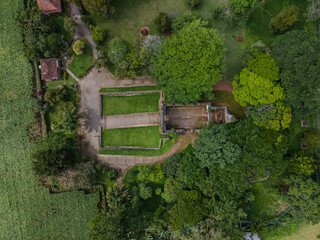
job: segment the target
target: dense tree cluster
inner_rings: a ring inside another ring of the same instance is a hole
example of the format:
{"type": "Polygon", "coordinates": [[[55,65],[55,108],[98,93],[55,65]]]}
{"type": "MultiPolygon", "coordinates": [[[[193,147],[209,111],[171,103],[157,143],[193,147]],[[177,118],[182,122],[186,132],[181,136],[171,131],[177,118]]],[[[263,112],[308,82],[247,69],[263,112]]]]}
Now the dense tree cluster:
{"type": "Polygon", "coordinates": [[[159,53],[157,57],[154,72],[157,77],[159,84],[165,88],[167,99],[172,102],[183,103],[189,103],[201,99],[201,95],[205,92],[211,91],[212,85],[221,80],[222,76],[221,72],[222,68],[222,62],[225,50],[223,44],[220,34],[217,29],[211,29],[207,27],[207,23],[197,19],[183,26],[182,29],[175,33],[160,46],[159,53]]]}

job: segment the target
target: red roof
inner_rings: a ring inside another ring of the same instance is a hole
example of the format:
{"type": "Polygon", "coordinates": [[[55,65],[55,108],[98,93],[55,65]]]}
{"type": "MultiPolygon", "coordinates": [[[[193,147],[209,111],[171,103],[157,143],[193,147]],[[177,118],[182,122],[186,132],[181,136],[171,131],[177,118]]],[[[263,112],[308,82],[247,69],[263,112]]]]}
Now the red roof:
{"type": "Polygon", "coordinates": [[[42,59],[40,60],[41,72],[41,79],[44,80],[52,80],[59,79],[59,66],[58,59],[54,58],[48,58],[46,59],[42,59]]]}
{"type": "Polygon", "coordinates": [[[62,12],[61,4],[61,0],[36,0],[38,1],[38,5],[39,7],[42,11],[42,13],[48,13],[46,14],[53,13],[57,13],[62,12]]]}

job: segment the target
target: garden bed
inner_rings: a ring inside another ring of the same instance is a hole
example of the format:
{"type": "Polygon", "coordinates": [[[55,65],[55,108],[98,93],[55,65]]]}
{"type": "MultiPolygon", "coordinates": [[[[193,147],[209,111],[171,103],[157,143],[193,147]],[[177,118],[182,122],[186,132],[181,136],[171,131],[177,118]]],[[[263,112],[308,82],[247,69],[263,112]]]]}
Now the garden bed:
{"type": "Polygon", "coordinates": [[[159,111],[159,103],[160,93],[149,93],[145,94],[130,96],[103,96],[103,114],[106,115],[129,114],[134,113],[155,112],[159,111]]]}

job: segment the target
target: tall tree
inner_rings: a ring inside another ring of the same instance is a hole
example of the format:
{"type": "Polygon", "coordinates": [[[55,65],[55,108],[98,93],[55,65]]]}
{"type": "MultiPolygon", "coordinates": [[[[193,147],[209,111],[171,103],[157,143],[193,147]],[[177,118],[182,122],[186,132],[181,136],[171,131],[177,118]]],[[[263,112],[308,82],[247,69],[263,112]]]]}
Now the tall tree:
{"type": "Polygon", "coordinates": [[[276,38],[272,47],[272,54],[278,62],[281,70],[280,79],[287,96],[286,101],[292,109],[293,115],[301,118],[319,109],[320,103],[319,91],[320,81],[319,74],[320,76],[320,41],[316,34],[310,32],[300,31],[291,31],[276,38]]]}
{"type": "Polygon", "coordinates": [[[224,56],[225,50],[223,46],[223,41],[218,30],[207,27],[207,23],[197,19],[185,25],[182,29],[163,42],[159,49],[159,53],[157,57],[154,72],[158,79],[159,84],[165,88],[167,99],[172,102],[183,103],[189,103],[200,99],[203,92],[211,91],[212,85],[222,79],[222,61],[224,56]]]}

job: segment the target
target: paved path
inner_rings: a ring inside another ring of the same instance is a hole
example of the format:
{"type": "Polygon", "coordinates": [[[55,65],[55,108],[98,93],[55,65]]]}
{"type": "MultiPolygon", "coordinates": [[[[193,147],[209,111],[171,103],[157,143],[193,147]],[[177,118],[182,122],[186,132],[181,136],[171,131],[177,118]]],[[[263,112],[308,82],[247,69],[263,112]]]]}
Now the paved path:
{"type": "Polygon", "coordinates": [[[81,80],[79,79],[67,68],[66,69],[67,73],[72,76],[72,78],[78,82],[81,80]]]}
{"type": "Polygon", "coordinates": [[[95,59],[98,59],[97,51],[96,49],[96,45],[91,35],[90,31],[86,25],[82,22],[79,8],[75,5],[72,2],[71,7],[71,8],[76,24],[77,22],[77,27],[76,32],[74,36],[74,40],[83,38],[87,40],[90,44],[92,49],[93,55],[95,59]]]}
{"type": "Polygon", "coordinates": [[[121,128],[137,127],[146,126],[152,126],[159,125],[160,123],[160,113],[158,112],[150,112],[146,113],[142,113],[126,114],[118,115],[104,116],[102,120],[102,125],[104,129],[121,128]]]}

